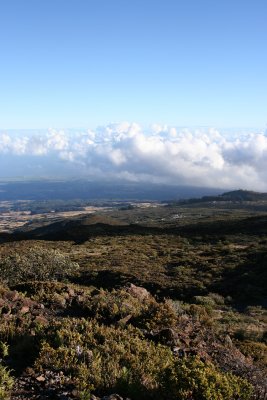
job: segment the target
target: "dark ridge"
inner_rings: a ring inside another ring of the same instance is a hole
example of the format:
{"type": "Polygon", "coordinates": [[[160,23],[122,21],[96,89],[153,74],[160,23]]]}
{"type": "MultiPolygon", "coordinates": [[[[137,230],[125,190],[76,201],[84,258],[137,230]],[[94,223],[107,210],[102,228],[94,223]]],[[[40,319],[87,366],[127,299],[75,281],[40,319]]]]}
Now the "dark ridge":
{"type": "Polygon", "coordinates": [[[237,190],[224,193],[220,196],[216,196],[219,198],[223,198],[223,200],[238,201],[258,201],[267,200],[267,193],[261,193],[252,191],[244,190],[240,190],[237,190]]]}
{"type": "Polygon", "coordinates": [[[193,198],[176,201],[170,201],[169,204],[181,204],[179,205],[186,204],[204,203],[217,202],[236,202],[240,203],[245,202],[254,202],[267,201],[267,193],[262,193],[251,191],[239,189],[234,191],[226,192],[220,195],[208,196],[204,196],[200,198],[193,198]]]}
{"type": "Polygon", "coordinates": [[[65,219],[43,226],[29,225],[9,234],[3,232],[0,236],[0,242],[20,240],[38,240],[73,241],[77,243],[82,243],[92,237],[100,236],[135,235],[145,235],[158,234],[156,235],[176,234],[190,238],[196,236],[203,235],[214,240],[224,235],[234,234],[267,235],[267,215],[258,216],[232,220],[224,220],[200,222],[183,226],[157,227],[146,226],[137,224],[127,224],[115,219],[99,217],[96,216],[91,218],[86,217],[75,219],[65,219]]]}

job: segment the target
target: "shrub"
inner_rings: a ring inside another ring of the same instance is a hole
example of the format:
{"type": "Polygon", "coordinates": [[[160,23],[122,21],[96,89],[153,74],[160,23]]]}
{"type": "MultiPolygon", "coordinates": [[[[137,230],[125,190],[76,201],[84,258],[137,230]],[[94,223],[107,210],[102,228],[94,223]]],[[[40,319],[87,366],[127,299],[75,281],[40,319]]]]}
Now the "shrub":
{"type": "Polygon", "coordinates": [[[0,341],[0,359],[2,359],[8,356],[9,353],[8,348],[9,348],[8,344],[2,341],[0,341]]]}
{"type": "Polygon", "coordinates": [[[212,363],[204,363],[198,357],[192,358],[177,359],[166,346],[158,345],[144,338],[140,330],[130,326],[124,329],[118,327],[101,325],[94,320],[76,319],[67,319],[53,326],[42,345],[39,356],[35,363],[35,367],[42,371],[46,369],[57,371],[63,371],[64,375],[72,376],[73,382],[80,393],[88,393],[92,391],[98,394],[114,391],[133,399],[184,400],[249,400],[252,390],[250,384],[245,380],[228,373],[224,373],[216,369],[212,363]]]}
{"type": "Polygon", "coordinates": [[[57,250],[51,250],[34,247],[26,254],[15,253],[0,259],[0,280],[5,283],[11,286],[22,282],[40,280],[38,281],[56,280],[60,280],[75,273],[79,267],[77,263],[72,262],[69,258],[57,250]]]}
{"type": "Polygon", "coordinates": [[[66,374],[70,374],[73,378],[79,391],[92,390],[100,392],[116,391],[134,398],[148,398],[151,393],[158,389],[160,376],[167,366],[172,364],[172,353],[168,348],[145,340],[139,330],[130,326],[126,329],[103,326],[94,321],[88,321],[84,319],[76,320],[65,320],[55,328],[54,332],[50,335],[50,339],[43,342],[39,357],[35,364],[36,368],[43,369],[61,370],[66,374]]]}
{"type": "Polygon", "coordinates": [[[236,343],[237,345],[244,355],[252,357],[255,361],[259,362],[267,366],[267,345],[264,343],[256,342],[247,340],[245,341],[236,343]]]}
{"type": "Polygon", "coordinates": [[[155,301],[151,301],[150,306],[140,314],[139,318],[136,322],[140,328],[144,328],[150,330],[160,330],[166,328],[171,328],[176,326],[177,322],[177,315],[176,310],[171,300],[166,300],[160,303],[155,301]]]}
{"type": "Polygon", "coordinates": [[[0,364],[0,400],[5,400],[10,399],[11,392],[12,386],[13,388],[14,381],[6,367],[5,367],[0,364]]]}
{"type": "Polygon", "coordinates": [[[128,316],[136,317],[150,306],[150,303],[154,300],[146,299],[142,301],[139,299],[134,297],[124,289],[118,290],[113,290],[110,292],[101,289],[98,293],[86,299],[83,305],[84,309],[86,309],[90,315],[102,322],[115,322],[128,316]]]}
{"type": "Polygon", "coordinates": [[[163,377],[163,387],[169,395],[165,398],[176,400],[187,400],[191,399],[198,400],[250,400],[252,393],[252,386],[245,380],[228,373],[223,373],[217,370],[212,363],[204,363],[197,357],[190,357],[192,358],[177,359],[171,368],[167,368],[163,377]]]}

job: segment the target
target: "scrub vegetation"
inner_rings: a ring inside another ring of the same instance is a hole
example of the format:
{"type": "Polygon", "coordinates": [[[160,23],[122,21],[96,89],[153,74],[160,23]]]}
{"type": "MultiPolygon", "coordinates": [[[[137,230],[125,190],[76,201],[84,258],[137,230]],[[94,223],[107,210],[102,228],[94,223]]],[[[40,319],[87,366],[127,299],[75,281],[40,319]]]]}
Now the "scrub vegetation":
{"type": "Polygon", "coordinates": [[[267,353],[267,232],[266,215],[263,211],[253,212],[242,207],[215,208],[211,205],[188,208],[172,204],[167,207],[145,208],[130,207],[96,215],[62,220],[49,225],[40,223],[2,237],[0,250],[0,399],[67,399],[109,399],[238,400],[266,399],[267,353]]]}

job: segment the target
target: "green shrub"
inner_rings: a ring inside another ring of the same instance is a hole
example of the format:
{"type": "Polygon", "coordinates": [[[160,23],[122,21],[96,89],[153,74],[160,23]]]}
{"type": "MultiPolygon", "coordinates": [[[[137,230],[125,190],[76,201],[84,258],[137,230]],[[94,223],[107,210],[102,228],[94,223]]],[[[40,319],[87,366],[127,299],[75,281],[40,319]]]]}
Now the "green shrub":
{"type": "Polygon", "coordinates": [[[6,343],[2,341],[0,341],[0,359],[2,359],[8,356],[9,352],[9,345],[6,343]]]}
{"type": "Polygon", "coordinates": [[[184,400],[249,400],[253,388],[245,380],[228,373],[219,372],[212,363],[204,363],[198,357],[192,358],[177,359],[166,346],[158,345],[145,339],[139,330],[130,326],[124,329],[118,327],[101,325],[94,320],[76,319],[67,319],[55,325],[50,331],[42,345],[39,356],[35,363],[35,367],[42,371],[46,369],[59,371],[63,371],[65,376],[71,376],[80,394],[95,392],[99,394],[114,391],[133,399],[184,400]]]}
{"type": "Polygon", "coordinates": [[[26,254],[15,253],[5,257],[0,257],[0,280],[10,286],[18,284],[22,282],[40,280],[38,281],[59,280],[75,273],[79,267],[77,263],[72,262],[68,257],[57,250],[50,250],[37,247],[34,247],[26,254]]]}
{"type": "Polygon", "coordinates": [[[34,366],[40,370],[45,369],[60,370],[73,377],[77,387],[80,391],[91,390],[103,392],[110,391],[116,391],[134,398],[148,398],[149,394],[158,389],[161,374],[172,362],[172,353],[168,348],[145,340],[139,330],[130,326],[126,329],[103,326],[94,321],[88,321],[84,319],[78,320],[66,320],[56,327],[48,340],[42,343],[40,354],[34,366]]]}
{"type": "Polygon", "coordinates": [[[176,326],[177,322],[177,313],[172,301],[170,300],[166,300],[160,303],[154,300],[150,302],[148,309],[143,309],[139,317],[136,321],[137,327],[144,328],[150,330],[160,330],[166,328],[171,328],[176,326]]]}
{"type": "Polygon", "coordinates": [[[109,292],[102,289],[97,293],[91,297],[84,298],[83,307],[90,315],[102,322],[115,322],[128,316],[136,317],[142,313],[149,307],[151,302],[156,301],[148,299],[141,300],[133,296],[124,289],[118,290],[113,290],[109,292]]]}
{"type": "Polygon", "coordinates": [[[244,355],[252,357],[254,361],[259,362],[266,366],[267,366],[267,345],[264,343],[256,342],[247,340],[242,342],[237,341],[237,345],[244,355]]]}
{"type": "Polygon", "coordinates": [[[5,400],[10,399],[11,392],[12,386],[13,388],[14,381],[6,367],[5,367],[0,364],[0,400],[5,400]]]}
{"type": "Polygon", "coordinates": [[[167,398],[170,400],[234,400],[250,400],[252,393],[252,386],[245,380],[228,373],[223,373],[217,370],[212,363],[204,363],[197,357],[191,358],[177,359],[171,368],[167,368],[163,377],[163,387],[168,394],[167,398]]]}

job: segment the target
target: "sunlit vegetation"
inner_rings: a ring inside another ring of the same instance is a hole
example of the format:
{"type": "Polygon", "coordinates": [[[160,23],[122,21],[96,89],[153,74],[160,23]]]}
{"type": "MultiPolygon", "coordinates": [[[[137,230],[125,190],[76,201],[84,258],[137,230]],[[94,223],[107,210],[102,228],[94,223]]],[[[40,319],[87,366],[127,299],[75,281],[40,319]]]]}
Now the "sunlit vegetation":
{"type": "MultiPolygon", "coordinates": [[[[166,208],[166,220],[161,224],[155,219],[156,211],[130,209],[115,211],[106,219],[102,216],[57,225],[57,240],[49,240],[50,228],[44,227],[46,240],[41,240],[41,227],[30,237],[15,236],[0,245],[0,399],[27,399],[21,393],[34,398],[39,395],[46,399],[67,394],[68,398],[87,399],[118,393],[124,398],[136,399],[183,400],[249,400],[266,398],[267,354],[267,312],[266,307],[267,267],[267,229],[261,222],[266,216],[260,215],[255,219],[247,219],[248,215],[233,211],[226,220],[224,215],[216,215],[201,223],[191,216],[181,222],[170,218],[170,208],[166,208]],[[128,219],[141,218],[143,212],[145,222],[142,227],[126,223],[128,219]],[[67,230],[74,240],[60,240],[60,235],[66,235],[67,230]]],[[[161,219],[165,209],[160,207],[161,219]]]]}

